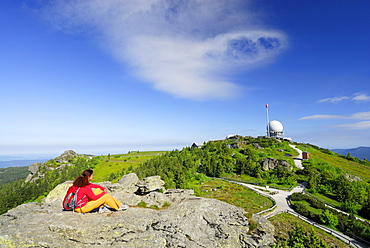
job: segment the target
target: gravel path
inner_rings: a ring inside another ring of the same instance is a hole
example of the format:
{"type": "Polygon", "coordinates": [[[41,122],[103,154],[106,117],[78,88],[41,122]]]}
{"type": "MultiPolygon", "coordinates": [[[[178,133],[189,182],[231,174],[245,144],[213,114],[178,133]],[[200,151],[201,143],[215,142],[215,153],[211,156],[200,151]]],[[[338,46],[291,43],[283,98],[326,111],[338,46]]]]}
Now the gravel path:
{"type": "MultiPolygon", "coordinates": [[[[293,210],[288,204],[287,200],[290,195],[296,192],[302,192],[306,186],[306,182],[299,185],[290,191],[280,190],[275,189],[267,187],[258,186],[250,184],[242,183],[238,182],[238,184],[249,188],[259,193],[260,194],[268,197],[274,199],[276,206],[273,210],[267,213],[262,214],[265,218],[269,218],[279,213],[284,212],[288,212],[317,227],[337,237],[347,243],[353,247],[363,248],[368,247],[360,242],[345,235],[344,234],[328,228],[312,221],[305,217],[300,215],[293,210]]],[[[289,145],[293,148],[299,152],[299,155],[294,158],[295,165],[300,169],[305,169],[302,165],[302,151],[293,145],[289,145]]]]}
{"type": "Polygon", "coordinates": [[[305,169],[304,168],[302,165],[302,151],[299,149],[295,147],[297,146],[293,145],[288,145],[291,147],[297,151],[298,151],[299,155],[294,158],[294,162],[297,168],[301,169],[305,169]]]}

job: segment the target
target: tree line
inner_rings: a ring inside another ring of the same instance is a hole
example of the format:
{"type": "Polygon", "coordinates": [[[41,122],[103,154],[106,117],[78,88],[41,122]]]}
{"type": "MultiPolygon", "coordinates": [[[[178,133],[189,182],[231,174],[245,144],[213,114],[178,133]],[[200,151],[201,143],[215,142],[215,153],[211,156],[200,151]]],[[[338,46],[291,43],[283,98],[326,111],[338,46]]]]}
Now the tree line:
{"type": "Polygon", "coordinates": [[[370,186],[368,183],[357,178],[353,178],[338,168],[323,162],[316,164],[312,161],[307,161],[303,163],[305,168],[303,171],[308,177],[308,184],[307,186],[308,192],[315,194],[316,193],[321,194],[340,203],[339,206],[333,206],[338,207],[342,210],[351,214],[358,214],[365,218],[370,219],[370,186]]]}
{"type": "Polygon", "coordinates": [[[360,220],[356,218],[353,214],[347,214],[328,207],[322,202],[306,194],[300,193],[293,193],[290,197],[290,199],[293,203],[293,207],[295,211],[321,224],[327,225],[331,228],[337,229],[342,232],[346,234],[355,238],[360,238],[370,242],[370,226],[369,222],[360,220]],[[317,209],[320,210],[318,214],[317,209]],[[308,203],[308,205],[304,203],[308,203]]]}
{"type": "Polygon", "coordinates": [[[221,177],[226,174],[244,174],[265,180],[266,182],[287,183],[294,183],[296,176],[293,171],[287,171],[280,167],[268,171],[264,171],[260,163],[261,158],[255,151],[249,143],[259,142],[266,147],[272,146],[274,150],[280,145],[284,145],[273,139],[260,139],[249,140],[248,145],[239,146],[236,149],[236,143],[242,143],[248,140],[237,141],[231,140],[210,141],[206,143],[200,148],[188,147],[181,150],[174,150],[163,155],[147,161],[133,171],[141,178],[156,175],[160,175],[165,182],[167,188],[188,188],[188,182],[199,179],[203,175],[210,177],[221,177]]]}
{"type": "Polygon", "coordinates": [[[29,173],[28,168],[28,166],[24,166],[22,167],[14,167],[0,168],[0,185],[2,184],[6,184],[10,182],[19,180],[20,179],[25,179],[29,173]]]}

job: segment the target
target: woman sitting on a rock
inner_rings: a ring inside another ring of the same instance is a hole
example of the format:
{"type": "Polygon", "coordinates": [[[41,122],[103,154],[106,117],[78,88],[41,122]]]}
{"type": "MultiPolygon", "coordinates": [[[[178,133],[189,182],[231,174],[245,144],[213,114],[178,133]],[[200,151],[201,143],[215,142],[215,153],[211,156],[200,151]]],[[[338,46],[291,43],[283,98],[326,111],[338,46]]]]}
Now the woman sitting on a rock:
{"type": "Polygon", "coordinates": [[[93,170],[89,169],[83,171],[82,176],[77,177],[74,181],[72,186],[68,190],[66,195],[63,201],[64,209],[69,210],[73,210],[80,213],[87,213],[98,208],[100,212],[106,204],[110,209],[119,210],[125,210],[129,207],[127,205],[123,204],[118,200],[107,193],[107,189],[99,185],[90,183],[93,178],[93,170]],[[74,192],[77,192],[77,197],[76,202],[73,207],[67,205],[67,199],[69,195],[74,192]]]}

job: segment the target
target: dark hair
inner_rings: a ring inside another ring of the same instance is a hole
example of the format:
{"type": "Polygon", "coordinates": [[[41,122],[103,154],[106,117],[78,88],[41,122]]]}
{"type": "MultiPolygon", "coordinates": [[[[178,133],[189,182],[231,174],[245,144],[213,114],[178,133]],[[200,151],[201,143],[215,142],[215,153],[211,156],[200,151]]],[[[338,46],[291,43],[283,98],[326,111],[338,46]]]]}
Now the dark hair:
{"type": "Polygon", "coordinates": [[[93,174],[93,170],[89,169],[82,171],[82,175],[76,178],[73,183],[74,186],[80,187],[87,186],[85,185],[89,184],[89,177],[93,174]]]}

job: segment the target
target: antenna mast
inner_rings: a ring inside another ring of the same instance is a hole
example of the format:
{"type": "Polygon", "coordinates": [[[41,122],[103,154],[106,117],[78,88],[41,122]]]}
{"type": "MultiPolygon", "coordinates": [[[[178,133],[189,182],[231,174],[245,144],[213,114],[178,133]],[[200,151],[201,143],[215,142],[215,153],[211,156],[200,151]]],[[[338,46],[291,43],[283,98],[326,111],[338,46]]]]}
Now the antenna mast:
{"type": "Polygon", "coordinates": [[[268,108],[268,104],[265,105],[266,109],[266,114],[267,128],[267,137],[270,137],[270,132],[269,123],[268,108]]]}

